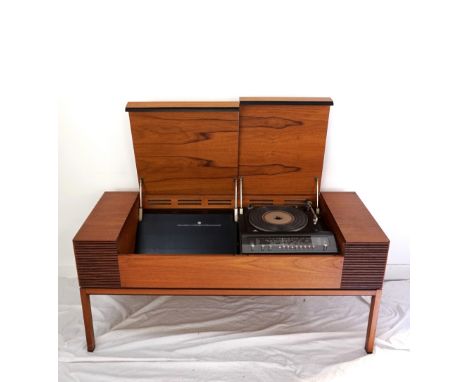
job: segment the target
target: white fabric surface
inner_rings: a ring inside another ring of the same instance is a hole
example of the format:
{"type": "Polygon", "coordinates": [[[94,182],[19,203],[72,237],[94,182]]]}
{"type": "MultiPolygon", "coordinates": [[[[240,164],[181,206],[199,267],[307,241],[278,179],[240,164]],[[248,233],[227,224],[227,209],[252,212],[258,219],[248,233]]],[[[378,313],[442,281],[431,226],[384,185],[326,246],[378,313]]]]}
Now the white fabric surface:
{"type": "Polygon", "coordinates": [[[95,353],[87,353],[78,287],[76,279],[60,278],[59,283],[59,381],[166,381],[334,381],[359,379],[359,381],[404,379],[409,359],[409,281],[385,281],[378,325],[375,352],[371,355],[365,354],[364,347],[370,298],[351,296],[341,297],[303,296],[265,297],[105,296],[91,296],[96,344],[95,353]]]}

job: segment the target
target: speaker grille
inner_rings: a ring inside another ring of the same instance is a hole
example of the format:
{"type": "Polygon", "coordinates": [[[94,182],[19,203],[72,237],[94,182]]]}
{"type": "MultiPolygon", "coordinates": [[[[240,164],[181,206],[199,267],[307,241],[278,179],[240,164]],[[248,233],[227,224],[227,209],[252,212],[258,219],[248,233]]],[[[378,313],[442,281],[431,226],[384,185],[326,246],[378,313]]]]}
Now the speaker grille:
{"type": "Polygon", "coordinates": [[[362,243],[346,243],[344,246],[344,260],[341,287],[343,289],[380,289],[382,286],[386,265],[389,244],[384,243],[380,244],[362,243]]]}
{"type": "Polygon", "coordinates": [[[117,255],[118,253],[117,242],[74,242],[74,247],[76,263],[81,287],[120,287],[120,280],[117,255]]]}

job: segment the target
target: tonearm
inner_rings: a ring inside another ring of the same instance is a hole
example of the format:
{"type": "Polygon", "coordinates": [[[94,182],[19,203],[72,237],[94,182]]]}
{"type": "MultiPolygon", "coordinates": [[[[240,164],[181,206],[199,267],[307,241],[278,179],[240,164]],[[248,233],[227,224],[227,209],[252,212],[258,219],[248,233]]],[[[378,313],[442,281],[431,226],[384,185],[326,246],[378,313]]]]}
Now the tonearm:
{"type": "Polygon", "coordinates": [[[306,203],[307,209],[312,213],[313,217],[313,223],[315,226],[318,222],[318,216],[320,212],[319,205],[319,182],[318,177],[315,177],[316,195],[316,207],[314,212],[313,203],[309,200],[307,200],[306,203]]]}
{"type": "Polygon", "coordinates": [[[309,200],[307,200],[306,203],[307,209],[312,213],[313,217],[313,223],[315,226],[318,222],[318,217],[314,210],[312,202],[309,200]]]}

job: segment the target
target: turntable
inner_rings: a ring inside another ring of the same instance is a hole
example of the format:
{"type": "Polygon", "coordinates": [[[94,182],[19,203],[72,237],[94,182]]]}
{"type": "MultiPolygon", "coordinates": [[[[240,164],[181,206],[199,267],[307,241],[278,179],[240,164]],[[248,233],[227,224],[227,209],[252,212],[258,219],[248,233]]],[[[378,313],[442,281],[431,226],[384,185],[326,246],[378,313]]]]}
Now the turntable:
{"type": "Polygon", "coordinates": [[[241,218],[239,224],[241,253],[261,253],[265,254],[286,253],[337,253],[337,246],[333,233],[325,228],[324,222],[320,222],[309,201],[305,206],[272,206],[250,207],[241,218]]]}

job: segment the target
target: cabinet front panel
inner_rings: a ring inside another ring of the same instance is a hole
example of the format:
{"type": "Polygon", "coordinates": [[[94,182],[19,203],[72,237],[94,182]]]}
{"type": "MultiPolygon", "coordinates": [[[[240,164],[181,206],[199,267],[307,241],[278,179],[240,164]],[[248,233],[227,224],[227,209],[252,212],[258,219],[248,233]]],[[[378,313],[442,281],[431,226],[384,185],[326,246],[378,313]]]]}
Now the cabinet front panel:
{"type": "Polygon", "coordinates": [[[343,255],[276,255],[272,256],[252,255],[247,256],[239,255],[139,255],[131,254],[118,256],[121,282],[122,288],[229,288],[278,289],[282,288],[291,289],[329,289],[340,288],[343,263],[343,255]]]}

